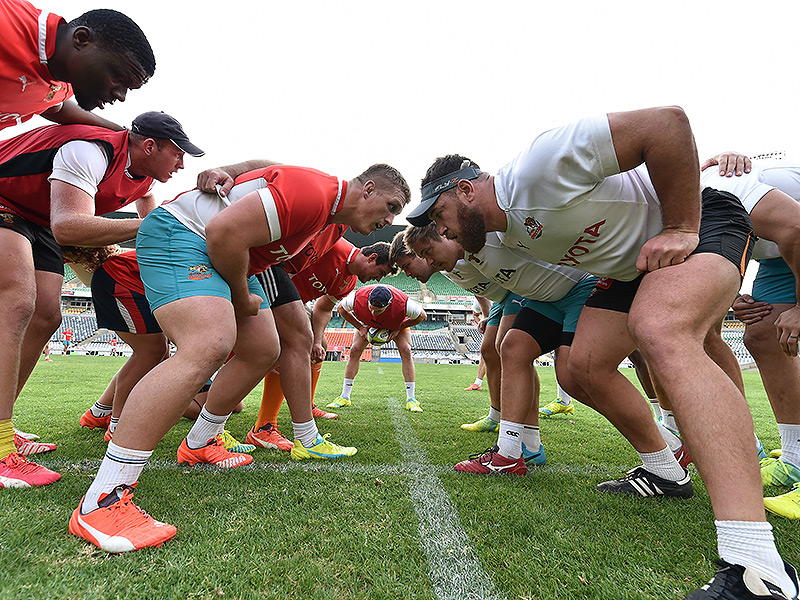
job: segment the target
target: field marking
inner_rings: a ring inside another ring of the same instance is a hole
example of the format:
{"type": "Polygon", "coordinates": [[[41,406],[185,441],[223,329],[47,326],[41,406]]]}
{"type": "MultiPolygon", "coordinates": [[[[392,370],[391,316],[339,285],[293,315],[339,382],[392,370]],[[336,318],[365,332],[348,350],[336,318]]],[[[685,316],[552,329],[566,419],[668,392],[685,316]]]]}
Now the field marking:
{"type": "Polygon", "coordinates": [[[396,398],[389,398],[388,407],[397,438],[404,449],[402,471],[411,475],[407,482],[415,511],[417,515],[420,542],[427,555],[429,567],[429,576],[438,597],[442,600],[474,599],[479,600],[503,599],[503,595],[497,592],[491,579],[484,571],[471,546],[469,538],[460,524],[456,509],[438,477],[433,471],[426,455],[409,424],[404,408],[396,398]]]}

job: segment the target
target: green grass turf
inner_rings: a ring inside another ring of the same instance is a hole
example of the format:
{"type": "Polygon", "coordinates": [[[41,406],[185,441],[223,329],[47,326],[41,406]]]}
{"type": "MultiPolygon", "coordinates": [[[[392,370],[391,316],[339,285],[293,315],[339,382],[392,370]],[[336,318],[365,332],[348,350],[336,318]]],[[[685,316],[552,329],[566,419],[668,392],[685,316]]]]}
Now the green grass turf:
{"type": "MultiPolygon", "coordinates": [[[[496,434],[464,432],[458,426],[487,414],[488,392],[462,392],[474,379],[475,366],[417,364],[417,396],[425,412],[415,415],[402,410],[405,398],[400,364],[362,364],[352,396],[353,406],[339,410],[340,419],[319,422],[321,433],[331,433],[331,441],[359,447],[356,457],[336,462],[294,462],[283,452],[258,450],[252,465],[230,471],[177,465],[174,451],[192,423],[182,419],[157,448],[137,487],[137,503],[157,518],[178,526],[177,537],[162,547],[112,557],[67,533],[67,521],[100,463],[105,447],[100,430],[80,429],[77,419],[96,399],[124,359],[105,357],[53,356],[54,362],[39,364],[15,409],[16,426],[59,444],[58,451],[37,457],[38,462],[63,473],[61,481],[41,489],[0,489],[0,599],[166,598],[185,599],[314,598],[359,600],[388,598],[625,599],[678,599],[711,578],[716,551],[713,517],[705,488],[694,470],[696,496],[687,501],[614,497],[596,492],[593,486],[638,464],[636,454],[605,420],[579,404],[574,415],[541,420],[548,463],[523,477],[479,477],[453,472],[452,464],[495,443],[496,434]],[[482,576],[490,581],[487,592],[472,587],[482,576]],[[451,508],[457,520],[440,530],[438,524],[452,519],[451,508]]],[[[768,449],[779,446],[777,430],[757,373],[744,374],[758,434],[768,449]]],[[[783,557],[799,565],[800,539],[795,522],[770,515],[783,557]]],[[[344,364],[326,363],[318,386],[317,402],[321,407],[340,393],[344,364]]],[[[258,414],[259,388],[247,398],[244,413],[231,417],[228,428],[242,440],[258,414]]],[[[543,405],[556,395],[553,369],[541,368],[543,405]]],[[[285,406],[278,419],[285,434],[292,431],[285,406]]]]}

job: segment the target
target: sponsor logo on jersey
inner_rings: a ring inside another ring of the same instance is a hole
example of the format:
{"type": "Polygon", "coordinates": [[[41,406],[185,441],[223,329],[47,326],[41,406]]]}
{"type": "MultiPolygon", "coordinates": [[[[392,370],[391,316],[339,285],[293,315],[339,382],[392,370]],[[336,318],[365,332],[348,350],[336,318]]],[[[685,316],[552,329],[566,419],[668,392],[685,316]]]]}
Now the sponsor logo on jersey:
{"type": "Polygon", "coordinates": [[[600,229],[606,222],[605,218],[604,220],[596,223],[584,229],[583,233],[564,254],[562,258],[557,264],[564,266],[578,267],[581,263],[580,257],[590,253],[591,249],[591,245],[596,243],[601,234],[600,229]]]}
{"type": "Polygon", "coordinates": [[[0,216],[1,217],[4,224],[10,225],[14,225],[15,223],[15,215],[14,215],[10,213],[2,213],[0,216]]]}
{"type": "Polygon", "coordinates": [[[189,266],[189,274],[187,279],[192,280],[200,280],[210,278],[212,275],[208,265],[198,265],[194,266],[189,266]]]}
{"type": "Polygon", "coordinates": [[[468,262],[473,262],[477,264],[483,264],[484,261],[477,257],[476,255],[472,254],[466,254],[466,258],[468,262]]]}
{"type": "Polygon", "coordinates": [[[534,240],[539,238],[542,235],[543,225],[534,218],[529,216],[525,220],[524,224],[528,234],[530,238],[534,240]]]}
{"type": "Polygon", "coordinates": [[[44,100],[47,101],[51,101],[54,97],[57,92],[63,89],[62,86],[55,84],[51,84],[50,87],[49,92],[45,95],[44,100]]]}
{"type": "Polygon", "coordinates": [[[495,274],[494,279],[502,284],[507,283],[513,276],[516,272],[516,269],[511,269],[505,268],[507,269],[501,269],[495,274]]]}

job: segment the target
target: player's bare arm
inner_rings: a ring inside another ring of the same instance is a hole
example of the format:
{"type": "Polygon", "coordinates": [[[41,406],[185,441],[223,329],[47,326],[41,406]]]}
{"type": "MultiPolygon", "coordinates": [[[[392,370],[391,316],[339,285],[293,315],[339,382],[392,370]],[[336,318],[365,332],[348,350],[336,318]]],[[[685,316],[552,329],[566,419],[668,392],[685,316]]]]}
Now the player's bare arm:
{"type": "Polygon", "coordinates": [[[320,362],[324,360],[326,345],[324,341],[324,331],[330,320],[331,314],[336,304],[327,296],[322,296],[316,301],[312,310],[312,329],[313,339],[311,357],[312,361],[320,362]]]}
{"type": "Polygon", "coordinates": [[[261,246],[271,243],[270,232],[259,194],[254,191],[223,210],[211,219],[206,227],[206,242],[208,254],[213,266],[228,284],[231,290],[232,303],[238,316],[245,316],[257,314],[261,300],[259,296],[250,293],[247,283],[247,275],[249,264],[249,248],[261,246]]]}
{"type": "Polygon", "coordinates": [[[149,193],[144,196],[135,202],[136,207],[138,216],[143,219],[151,211],[159,205],[155,197],[152,193],[149,193]]]}
{"type": "Polygon", "coordinates": [[[216,186],[220,185],[220,196],[226,196],[234,184],[234,179],[240,175],[253,170],[281,164],[276,162],[265,159],[253,159],[230,165],[206,170],[198,174],[197,179],[197,186],[201,191],[212,192],[216,191],[216,186]]]}
{"type": "Polygon", "coordinates": [[[101,117],[89,111],[82,109],[73,98],[70,98],[59,105],[53,107],[42,113],[41,116],[52,122],[60,124],[74,124],[78,123],[103,127],[115,131],[120,131],[124,128],[117,124],[101,117]]]}
{"type": "Polygon", "coordinates": [[[340,303],[337,309],[339,313],[345,320],[356,328],[358,334],[362,336],[366,341],[367,339],[368,327],[359,321],[352,312],[344,308],[341,303],[340,303]]]}
{"type": "Polygon", "coordinates": [[[112,219],[96,216],[94,198],[76,186],[55,179],[51,183],[51,228],[56,239],[61,245],[92,246],[104,246],[122,242],[135,238],[142,219],[112,219]]]}
{"type": "Polygon", "coordinates": [[[664,226],[662,233],[650,239],[643,247],[637,260],[637,270],[644,272],[683,262],[697,246],[701,204],[700,199],[699,162],[692,132],[686,114],[678,107],[660,107],[620,113],[609,113],[608,118],[615,149],[621,171],[629,170],[643,163],[647,165],[651,180],[661,203],[664,226]]]}

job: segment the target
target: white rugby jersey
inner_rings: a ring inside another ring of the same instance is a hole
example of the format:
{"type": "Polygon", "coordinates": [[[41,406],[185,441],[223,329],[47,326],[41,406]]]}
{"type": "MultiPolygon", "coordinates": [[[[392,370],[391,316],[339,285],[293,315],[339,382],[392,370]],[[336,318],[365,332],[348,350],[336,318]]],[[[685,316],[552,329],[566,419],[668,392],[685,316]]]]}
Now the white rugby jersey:
{"type": "Polygon", "coordinates": [[[524,298],[544,302],[553,302],[559,300],[569,293],[577,283],[590,276],[588,273],[569,267],[551,264],[504,245],[497,232],[491,232],[487,235],[485,247],[477,254],[466,254],[465,259],[481,273],[502,287],[524,298]]]}
{"type": "Polygon", "coordinates": [[[455,264],[451,271],[441,271],[445,276],[454,283],[465,290],[474,295],[483,297],[495,302],[501,301],[507,295],[508,290],[502,287],[484,275],[471,263],[464,259],[459,259],[455,264]]]}
{"type": "Polygon", "coordinates": [[[620,173],[607,116],[600,114],[539,135],[530,146],[499,171],[494,181],[498,205],[506,214],[509,226],[499,236],[504,244],[550,263],[580,269],[596,275],[625,281],[635,279],[639,274],[635,265],[640,250],[647,240],[663,230],[661,207],[645,165],[620,173]]]}

